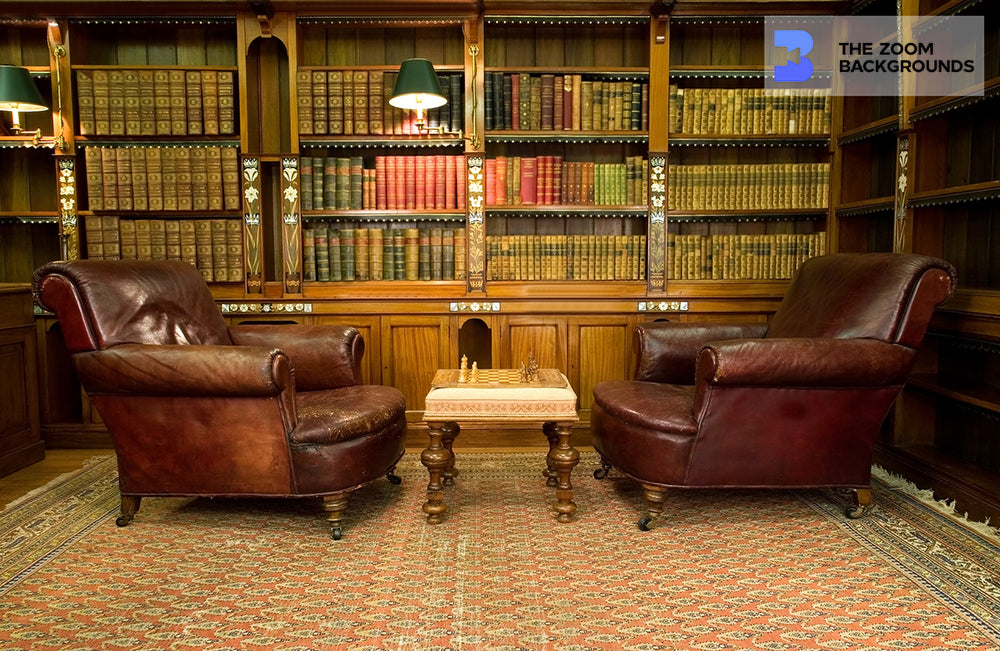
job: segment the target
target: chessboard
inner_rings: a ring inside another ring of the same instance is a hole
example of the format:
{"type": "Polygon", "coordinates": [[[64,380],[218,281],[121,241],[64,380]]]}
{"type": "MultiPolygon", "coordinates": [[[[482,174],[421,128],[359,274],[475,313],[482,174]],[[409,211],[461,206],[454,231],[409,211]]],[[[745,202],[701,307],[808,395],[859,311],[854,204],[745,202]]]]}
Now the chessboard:
{"type": "Polygon", "coordinates": [[[456,387],[481,387],[485,388],[514,387],[521,385],[527,387],[542,387],[563,388],[567,383],[558,369],[538,369],[537,374],[537,380],[530,382],[521,382],[519,369],[478,369],[478,381],[472,382],[472,369],[467,370],[465,382],[459,382],[460,369],[439,369],[436,373],[431,385],[432,388],[456,387]]]}

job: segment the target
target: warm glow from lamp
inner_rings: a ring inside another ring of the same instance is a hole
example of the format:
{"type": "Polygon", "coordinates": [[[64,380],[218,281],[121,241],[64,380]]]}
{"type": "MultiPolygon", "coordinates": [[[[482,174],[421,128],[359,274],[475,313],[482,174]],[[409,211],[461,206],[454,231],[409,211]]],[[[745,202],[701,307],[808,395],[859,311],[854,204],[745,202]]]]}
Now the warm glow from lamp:
{"type": "Polygon", "coordinates": [[[12,111],[12,129],[16,134],[20,134],[19,112],[42,111],[49,109],[26,68],[9,65],[0,65],[0,110],[12,111]]]}
{"type": "Polygon", "coordinates": [[[444,106],[447,101],[431,62],[426,59],[415,58],[405,60],[401,65],[392,93],[389,104],[397,108],[416,110],[417,116],[416,127],[423,130],[423,110],[444,106]]]}

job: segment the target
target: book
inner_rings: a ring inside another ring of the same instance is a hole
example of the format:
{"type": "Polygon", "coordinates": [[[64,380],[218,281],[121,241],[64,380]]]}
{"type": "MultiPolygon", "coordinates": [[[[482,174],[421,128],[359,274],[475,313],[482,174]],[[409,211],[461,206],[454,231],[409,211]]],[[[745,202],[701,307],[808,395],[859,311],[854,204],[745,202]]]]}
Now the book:
{"type": "Polygon", "coordinates": [[[93,71],[89,70],[76,70],[77,92],[77,110],[80,126],[80,135],[96,135],[96,124],[93,71]]]}
{"type": "Polygon", "coordinates": [[[170,103],[171,135],[187,135],[188,117],[186,82],[185,71],[171,68],[168,72],[168,84],[170,103]]]}

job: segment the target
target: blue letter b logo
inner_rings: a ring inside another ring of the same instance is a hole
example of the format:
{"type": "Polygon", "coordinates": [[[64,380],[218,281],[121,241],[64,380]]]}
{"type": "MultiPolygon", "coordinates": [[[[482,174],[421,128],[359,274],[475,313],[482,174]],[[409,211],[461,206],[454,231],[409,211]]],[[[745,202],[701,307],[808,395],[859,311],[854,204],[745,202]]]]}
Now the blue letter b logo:
{"type": "Polygon", "coordinates": [[[813,70],[812,61],[804,55],[811,52],[814,42],[809,32],[802,30],[774,30],[774,47],[785,47],[789,54],[798,48],[801,62],[797,63],[787,59],[784,64],[775,65],[774,72],[774,78],[776,82],[805,82],[812,76],[813,70]]]}

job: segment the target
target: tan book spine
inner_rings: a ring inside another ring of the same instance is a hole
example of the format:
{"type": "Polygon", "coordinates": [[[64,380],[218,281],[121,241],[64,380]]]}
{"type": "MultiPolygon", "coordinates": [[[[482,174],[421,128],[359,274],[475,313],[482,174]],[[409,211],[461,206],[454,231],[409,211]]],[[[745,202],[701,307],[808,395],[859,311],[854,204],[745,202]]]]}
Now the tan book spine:
{"type": "Polygon", "coordinates": [[[201,86],[202,94],[201,98],[203,133],[207,135],[220,135],[219,114],[219,98],[218,71],[212,70],[202,70],[201,75],[201,86]]]}
{"type": "Polygon", "coordinates": [[[241,282],[243,279],[244,257],[243,236],[243,225],[241,220],[237,219],[225,219],[226,235],[226,255],[227,281],[232,282],[241,282]]]}
{"type": "Polygon", "coordinates": [[[181,252],[180,229],[180,224],[179,220],[162,220],[164,225],[165,243],[165,255],[167,260],[182,260],[181,252]]]}
{"type": "Polygon", "coordinates": [[[118,193],[117,154],[116,148],[108,147],[101,147],[101,160],[103,188],[103,199],[104,209],[112,211],[119,210],[118,193]]]}
{"type": "Polygon", "coordinates": [[[119,69],[113,69],[108,71],[109,106],[109,129],[108,133],[111,135],[126,135],[125,97],[124,80],[124,71],[119,69]]]}
{"type": "Polygon", "coordinates": [[[103,170],[101,157],[102,153],[102,149],[98,147],[85,147],[85,169],[86,169],[88,208],[94,211],[99,211],[104,210],[103,187],[103,170]]]}
{"type": "Polygon", "coordinates": [[[140,135],[156,135],[155,90],[155,71],[148,69],[140,69],[138,73],[140,135]]]}
{"type": "Polygon", "coordinates": [[[77,109],[80,126],[80,135],[92,135],[96,133],[94,88],[93,71],[89,70],[76,70],[77,92],[77,109]]]}
{"type": "Polygon", "coordinates": [[[240,210],[242,206],[242,198],[240,192],[240,175],[238,151],[236,147],[221,147],[224,210],[240,210]]]}
{"type": "Polygon", "coordinates": [[[219,71],[217,75],[218,95],[219,119],[219,131],[220,135],[231,135],[236,134],[235,93],[235,79],[233,71],[219,71]]]}
{"type": "Polygon", "coordinates": [[[125,128],[125,134],[132,136],[143,135],[141,131],[140,98],[139,79],[138,70],[132,69],[122,70],[122,94],[125,128]]]}
{"type": "Polygon", "coordinates": [[[127,150],[130,156],[132,180],[131,184],[132,188],[132,197],[133,209],[139,211],[145,211],[149,209],[148,196],[148,175],[145,155],[146,151],[144,147],[132,147],[127,150]]]}
{"type": "Polygon", "coordinates": [[[168,70],[168,77],[170,104],[171,135],[187,135],[188,120],[187,97],[185,74],[184,70],[168,70]]]}
{"type": "Polygon", "coordinates": [[[296,73],[296,100],[298,128],[299,133],[303,135],[313,135],[314,120],[312,88],[312,72],[308,70],[298,70],[296,73]]]}
{"type": "Polygon", "coordinates": [[[94,133],[98,135],[106,135],[110,134],[110,83],[108,70],[93,70],[93,77],[94,111],[94,118],[95,122],[94,133]]]}
{"type": "Polygon", "coordinates": [[[206,170],[206,185],[208,209],[214,211],[223,210],[224,206],[222,159],[221,147],[217,146],[204,147],[205,154],[206,170]]]}
{"type": "Polygon", "coordinates": [[[353,111],[354,135],[369,135],[369,114],[368,110],[369,98],[368,71],[357,70],[352,72],[352,89],[354,113],[353,111]]]}
{"type": "Polygon", "coordinates": [[[204,133],[203,105],[202,77],[200,71],[185,71],[185,91],[187,114],[187,133],[190,135],[200,135],[204,133]]]}
{"type": "Polygon", "coordinates": [[[195,228],[196,266],[206,282],[214,282],[213,261],[213,253],[212,230],[211,220],[207,219],[195,219],[195,228]]]}
{"type": "Polygon", "coordinates": [[[192,148],[179,147],[171,150],[174,158],[176,177],[177,209],[184,211],[193,210],[194,202],[193,194],[194,194],[192,170],[192,148]]]}
{"type": "Polygon", "coordinates": [[[135,221],[131,219],[120,219],[119,223],[120,243],[121,258],[124,260],[133,260],[138,259],[135,221]]]}
{"type": "Polygon", "coordinates": [[[197,251],[196,228],[196,221],[189,219],[179,220],[180,254],[182,260],[197,268],[197,251]]]}
{"type": "Polygon", "coordinates": [[[164,198],[163,169],[161,157],[163,149],[157,147],[148,147],[144,149],[144,155],[146,167],[146,176],[147,198],[148,209],[152,211],[157,211],[164,210],[164,198]]]}
{"type": "Polygon", "coordinates": [[[171,118],[170,79],[168,70],[163,69],[153,70],[153,97],[155,126],[154,135],[172,135],[171,118]]]}

